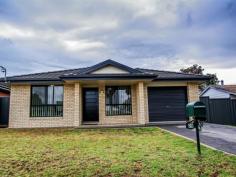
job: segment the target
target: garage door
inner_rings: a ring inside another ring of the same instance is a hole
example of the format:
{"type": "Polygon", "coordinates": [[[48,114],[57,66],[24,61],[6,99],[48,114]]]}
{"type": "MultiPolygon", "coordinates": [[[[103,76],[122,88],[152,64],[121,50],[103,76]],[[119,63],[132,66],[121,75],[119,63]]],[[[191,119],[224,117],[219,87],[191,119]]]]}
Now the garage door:
{"type": "Polygon", "coordinates": [[[149,87],[148,90],[148,97],[149,117],[149,121],[151,122],[164,121],[181,121],[186,120],[185,109],[185,107],[187,103],[187,91],[186,87],[149,87]]]}

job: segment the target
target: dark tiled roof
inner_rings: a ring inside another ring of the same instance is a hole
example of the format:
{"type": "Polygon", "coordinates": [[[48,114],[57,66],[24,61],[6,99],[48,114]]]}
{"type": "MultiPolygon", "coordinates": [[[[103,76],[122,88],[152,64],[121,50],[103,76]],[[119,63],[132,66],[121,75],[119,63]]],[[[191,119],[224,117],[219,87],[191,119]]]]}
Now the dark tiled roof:
{"type": "Polygon", "coordinates": [[[152,73],[158,75],[158,77],[154,80],[189,80],[187,79],[192,80],[206,80],[211,79],[207,76],[202,75],[188,74],[187,74],[179,72],[166,71],[158,70],[148,69],[136,68],[139,70],[146,73],[152,73]]]}
{"type": "Polygon", "coordinates": [[[236,86],[233,87],[232,85],[228,86],[230,85],[223,85],[225,86],[218,85],[216,86],[210,86],[211,88],[215,88],[215,89],[224,91],[225,92],[236,94],[236,90],[232,89],[235,88],[236,86]]]}
{"type": "Polygon", "coordinates": [[[100,63],[96,65],[94,65],[90,67],[74,69],[64,70],[49,72],[36,73],[32,74],[23,75],[8,77],[9,82],[26,81],[61,81],[64,79],[82,78],[85,79],[103,79],[107,77],[111,78],[122,78],[120,77],[127,78],[147,78],[157,80],[207,80],[210,78],[207,76],[197,75],[191,74],[187,74],[176,72],[164,71],[148,69],[137,68],[135,69],[129,67],[121,64],[112,60],[107,60],[105,61],[100,63]],[[93,71],[108,65],[111,65],[130,72],[128,74],[91,74],[93,71]]]}
{"type": "Polygon", "coordinates": [[[225,90],[236,94],[236,85],[224,85],[223,87],[225,90]]]}
{"type": "Polygon", "coordinates": [[[89,80],[102,79],[132,79],[138,79],[143,78],[150,79],[152,78],[153,80],[156,76],[155,74],[147,73],[142,72],[136,69],[131,68],[125,65],[119,63],[110,59],[107,60],[92,66],[88,68],[81,72],[73,72],[68,74],[64,74],[60,77],[63,79],[76,79],[74,78],[81,79],[89,80]],[[122,70],[127,71],[127,73],[119,74],[93,74],[93,72],[107,66],[112,66],[118,68],[122,70]]]}
{"type": "Polygon", "coordinates": [[[38,80],[43,80],[58,81],[62,80],[59,78],[64,75],[69,75],[73,73],[78,73],[82,72],[88,68],[79,68],[77,69],[72,69],[56,71],[48,72],[37,73],[22,75],[14,76],[6,78],[10,81],[17,81],[38,80]]]}

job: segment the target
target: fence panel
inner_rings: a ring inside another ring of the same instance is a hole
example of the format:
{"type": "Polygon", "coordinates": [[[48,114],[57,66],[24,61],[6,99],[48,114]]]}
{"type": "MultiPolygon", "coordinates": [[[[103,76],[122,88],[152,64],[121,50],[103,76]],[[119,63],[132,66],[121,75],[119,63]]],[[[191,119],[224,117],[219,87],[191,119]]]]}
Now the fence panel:
{"type": "Polygon", "coordinates": [[[231,100],[231,107],[232,119],[233,125],[236,125],[236,98],[235,100],[231,100]]]}
{"type": "Polygon", "coordinates": [[[0,97],[0,125],[3,126],[8,126],[9,116],[9,108],[10,98],[8,97],[0,97]]]}
{"type": "Polygon", "coordinates": [[[214,122],[214,123],[221,124],[232,124],[231,115],[231,109],[230,100],[228,99],[210,99],[209,102],[210,108],[210,112],[211,120],[215,121],[214,122]]]}
{"type": "Polygon", "coordinates": [[[236,125],[236,100],[226,99],[210,99],[207,97],[201,97],[200,100],[206,105],[207,109],[207,121],[211,123],[221,124],[230,125],[236,125]]]}
{"type": "Polygon", "coordinates": [[[202,102],[206,105],[206,110],[207,122],[212,122],[210,114],[209,100],[209,97],[201,97],[200,100],[202,102]]]}

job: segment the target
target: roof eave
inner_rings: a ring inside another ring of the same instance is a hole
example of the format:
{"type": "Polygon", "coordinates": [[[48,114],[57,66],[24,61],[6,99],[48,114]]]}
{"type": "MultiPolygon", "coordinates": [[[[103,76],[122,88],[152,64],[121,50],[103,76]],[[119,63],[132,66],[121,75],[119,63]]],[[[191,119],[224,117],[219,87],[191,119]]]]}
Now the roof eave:
{"type": "Polygon", "coordinates": [[[201,97],[202,96],[212,87],[210,86],[207,87],[201,92],[199,96],[201,97]]]}
{"type": "Polygon", "coordinates": [[[60,84],[58,83],[63,83],[63,80],[59,79],[13,79],[8,81],[11,83],[18,84],[24,83],[29,84],[35,84],[46,83],[44,84],[51,83],[55,83],[60,84]]]}
{"type": "Polygon", "coordinates": [[[209,78],[158,78],[158,77],[152,81],[204,81],[204,82],[209,80],[209,78]]]}
{"type": "Polygon", "coordinates": [[[130,79],[134,80],[143,79],[152,80],[156,78],[158,76],[154,75],[115,75],[117,74],[109,75],[96,74],[92,75],[87,75],[71,76],[64,76],[60,78],[63,80],[122,80],[120,79],[125,80],[130,80],[130,79]]]}

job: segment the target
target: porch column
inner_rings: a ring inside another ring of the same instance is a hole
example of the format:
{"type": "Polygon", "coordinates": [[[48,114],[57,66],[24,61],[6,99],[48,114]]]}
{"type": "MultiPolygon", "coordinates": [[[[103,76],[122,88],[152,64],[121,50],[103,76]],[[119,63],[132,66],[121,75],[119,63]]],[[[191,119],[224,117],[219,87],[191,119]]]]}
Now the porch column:
{"type": "Polygon", "coordinates": [[[137,115],[138,123],[141,124],[145,124],[145,106],[144,91],[144,84],[143,82],[139,82],[137,85],[137,115]]]}
{"type": "Polygon", "coordinates": [[[99,93],[99,107],[98,105],[99,109],[99,124],[104,124],[105,118],[105,84],[102,82],[99,83],[99,88],[98,93],[99,91],[98,95],[99,93]]]}
{"type": "Polygon", "coordinates": [[[74,94],[74,101],[75,99],[74,106],[74,126],[77,127],[75,126],[80,126],[82,121],[81,121],[82,119],[82,115],[81,113],[82,109],[81,111],[82,105],[81,106],[82,101],[81,86],[81,84],[79,83],[75,83],[74,94]]]}
{"type": "Polygon", "coordinates": [[[188,94],[188,102],[198,101],[199,99],[199,90],[198,86],[200,86],[196,83],[188,83],[187,87],[188,85],[188,92],[187,90],[188,94]]]}

